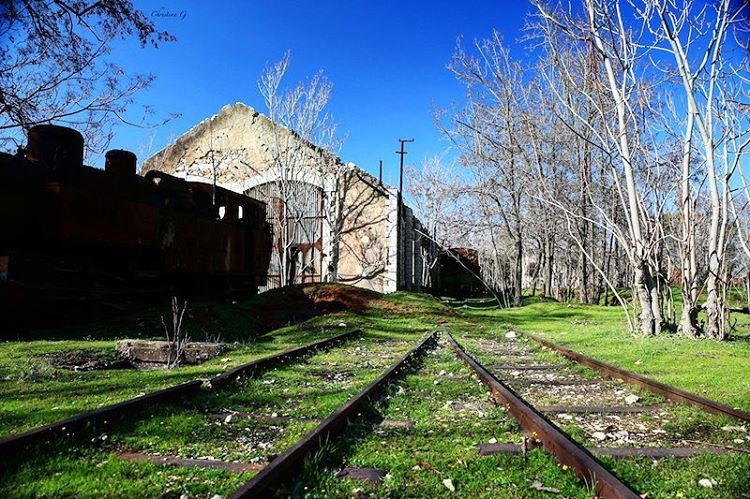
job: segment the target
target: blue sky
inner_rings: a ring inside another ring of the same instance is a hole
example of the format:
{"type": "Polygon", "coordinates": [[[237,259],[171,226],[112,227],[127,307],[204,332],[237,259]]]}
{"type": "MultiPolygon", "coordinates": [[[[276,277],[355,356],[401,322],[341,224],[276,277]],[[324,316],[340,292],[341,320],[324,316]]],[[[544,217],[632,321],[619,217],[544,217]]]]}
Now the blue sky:
{"type": "MultiPolygon", "coordinates": [[[[143,103],[152,106],[160,117],[175,112],[183,116],[152,132],[120,125],[111,146],[133,150],[142,156],[153,135],[152,153],[225,105],[240,101],[264,111],[255,80],[266,63],[279,59],[285,50],[291,50],[293,59],[288,83],[294,83],[322,68],[335,85],[331,109],[340,127],[349,136],[341,152],[342,159],[353,162],[376,174],[379,159],[383,159],[385,181],[396,184],[398,168],[398,137],[416,138],[408,147],[407,163],[419,164],[424,156],[440,152],[447,147],[433,123],[432,110],[462,100],[463,88],[445,68],[460,35],[468,42],[489,35],[493,28],[499,30],[511,44],[521,36],[525,15],[530,6],[526,0],[494,1],[489,0],[393,2],[251,0],[246,2],[135,1],[136,6],[154,19],[159,28],[175,35],[178,41],[155,48],[141,48],[131,41],[117,43],[111,58],[131,72],[152,73],[158,77],[152,87],[136,96],[135,112],[143,103]],[[169,12],[178,17],[162,17],[169,12]]],[[[515,56],[524,56],[520,47],[515,56]]]]}

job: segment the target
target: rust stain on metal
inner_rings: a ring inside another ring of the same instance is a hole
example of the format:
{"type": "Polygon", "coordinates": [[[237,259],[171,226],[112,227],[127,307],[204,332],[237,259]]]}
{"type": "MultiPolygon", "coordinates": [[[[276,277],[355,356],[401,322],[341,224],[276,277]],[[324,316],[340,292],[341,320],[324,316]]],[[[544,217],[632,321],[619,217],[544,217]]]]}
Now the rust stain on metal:
{"type": "Polygon", "coordinates": [[[50,125],[42,125],[30,129],[27,147],[18,155],[0,154],[0,257],[7,263],[0,273],[0,312],[7,323],[22,325],[39,316],[54,317],[58,324],[63,317],[73,320],[84,309],[89,315],[105,295],[111,303],[131,303],[137,298],[146,303],[155,296],[209,297],[254,294],[266,281],[271,252],[271,226],[266,222],[266,205],[242,194],[208,184],[188,181],[159,172],[150,172],[143,176],[136,174],[136,156],[126,151],[107,152],[105,169],[99,169],[83,165],[83,138],[76,130],[50,125]],[[68,309],[76,306],[80,309],[78,314],[68,313],[68,309]]]}
{"type": "Polygon", "coordinates": [[[569,439],[555,426],[529,406],[509,388],[492,375],[479,363],[462,349],[450,334],[448,340],[458,357],[468,365],[490,389],[493,396],[497,403],[506,407],[508,411],[518,422],[523,429],[541,442],[545,450],[551,453],[560,463],[571,467],[573,472],[588,483],[594,483],[599,496],[606,498],[617,498],[638,499],[638,495],[603,466],[584,448],[569,439]]]}

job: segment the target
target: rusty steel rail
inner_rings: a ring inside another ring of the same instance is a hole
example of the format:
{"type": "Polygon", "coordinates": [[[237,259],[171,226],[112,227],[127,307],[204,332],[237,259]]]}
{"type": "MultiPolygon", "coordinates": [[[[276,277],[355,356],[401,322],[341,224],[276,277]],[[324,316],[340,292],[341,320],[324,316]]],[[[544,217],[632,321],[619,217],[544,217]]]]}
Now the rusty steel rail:
{"type": "Polygon", "coordinates": [[[570,359],[575,362],[598,371],[607,377],[620,379],[628,383],[665,397],[670,400],[699,408],[715,414],[731,417],[746,422],[750,422],[750,413],[732,407],[688,392],[597,360],[578,353],[533,334],[527,333],[522,334],[570,359]]]}
{"type": "MultiPolygon", "coordinates": [[[[175,403],[189,398],[200,392],[205,380],[197,379],[134,398],[93,411],[86,412],[27,431],[0,439],[0,455],[18,457],[32,445],[46,443],[62,437],[81,437],[89,434],[95,430],[100,430],[127,416],[133,416],[155,404],[165,404],[175,403]]],[[[219,388],[242,376],[251,376],[255,373],[277,366],[290,360],[304,356],[318,349],[327,347],[360,334],[362,330],[353,330],[329,338],[287,350],[271,356],[261,358],[242,365],[216,376],[210,380],[211,389],[219,388]]],[[[11,459],[1,460],[9,463],[11,459]]]]}
{"type": "Polygon", "coordinates": [[[518,422],[523,429],[541,442],[545,450],[551,453],[560,463],[571,467],[575,474],[582,478],[588,484],[594,484],[598,496],[603,498],[638,499],[638,495],[598,462],[591,453],[568,438],[563,432],[528,405],[509,388],[489,372],[476,360],[472,357],[448,333],[447,338],[456,355],[470,367],[489,388],[496,402],[506,407],[508,411],[518,422]]]}
{"type": "Polygon", "coordinates": [[[273,461],[232,495],[232,499],[255,497],[270,497],[282,482],[292,477],[294,473],[299,471],[306,457],[317,451],[327,440],[340,434],[348,424],[350,420],[357,417],[361,414],[363,406],[390,382],[392,378],[435,342],[437,335],[436,331],[429,334],[412,349],[363,390],[348,401],[319,425],[273,461]]]}
{"type": "Polygon", "coordinates": [[[0,439],[0,455],[18,457],[21,452],[26,450],[32,445],[48,442],[61,437],[72,437],[79,436],[96,428],[103,428],[126,416],[147,408],[154,404],[164,404],[177,402],[196,394],[200,391],[203,380],[193,380],[140,396],[93,411],[83,413],[18,434],[13,435],[0,439]]]}

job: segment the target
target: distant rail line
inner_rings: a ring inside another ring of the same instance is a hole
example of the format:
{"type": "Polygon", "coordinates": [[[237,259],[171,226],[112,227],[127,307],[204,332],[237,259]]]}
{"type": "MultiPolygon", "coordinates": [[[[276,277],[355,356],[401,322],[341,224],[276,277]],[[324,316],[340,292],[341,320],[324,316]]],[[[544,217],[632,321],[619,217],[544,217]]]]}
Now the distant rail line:
{"type": "Polygon", "coordinates": [[[750,422],[750,413],[729,406],[688,392],[666,384],[658,382],[637,374],[597,360],[573,351],[536,335],[525,333],[529,338],[577,363],[600,372],[605,377],[620,379],[626,382],[676,402],[697,407],[712,413],[730,417],[745,422],[750,422]]]}

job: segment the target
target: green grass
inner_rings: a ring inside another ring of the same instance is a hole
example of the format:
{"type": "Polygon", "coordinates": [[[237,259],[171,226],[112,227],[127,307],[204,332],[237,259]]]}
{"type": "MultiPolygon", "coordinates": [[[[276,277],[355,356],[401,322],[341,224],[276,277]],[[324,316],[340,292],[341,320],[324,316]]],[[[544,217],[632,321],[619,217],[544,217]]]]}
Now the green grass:
{"type": "Polygon", "coordinates": [[[308,343],[340,333],[344,330],[336,326],[343,317],[316,318],[303,326],[293,326],[279,330],[243,346],[238,345],[214,359],[198,366],[189,366],[168,370],[159,369],[149,370],[124,369],[78,372],[54,368],[40,354],[71,350],[92,350],[106,355],[114,353],[114,341],[89,341],[83,340],[57,341],[8,342],[0,343],[0,377],[6,378],[0,384],[0,435],[7,435],[131,398],[135,396],[197,378],[209,378],[235,366],[303,344],[308,343]]]}
{"type": "Polygon", "coordinates": [[[5,498],[52,497],[69,497],[88,498],[111,497],[179,497],[184,494],[190,497],[211,497],[218,491],[230,491],[238,488],[253,475],[249,473],[232,473],[191,468],[167,468],[155,465],[123,461],[115,456],[95,449],[78,449],[56,453],[51,457],[37,456],[28,462],[9,479],[0,478],[0,491],[5,498]]]}
{"type": "MultiPolygon", "coordinates": [[[[260,463],[287,449],[317,423],[298,419],[273,424],[237,417],[225,420],[228,411],[324,418],[366,385],[431,329],[446,328],[467,344],[478,338],[503,339],[508,328],[540,333],[575,350],[717,400],[750,410],[750,386],[743,373],[750,372],[750,342],[740,340],[724,343],[688,340],[677,337],[641,338],[626,333],[620,308],[536,301],[522,308],[500,310],[479,299],[446,305],[422,294],[395,293],[379,300],[366,310],[322,314],[258,337],[245,313],[255,306],[273,307],[268,295],[238,305],[246,315],[234,315],[230,304],[212,307],[217,313],[209,320],[193,319],[210,334],[210,323],[221,330],[223,337],[238,340],[231,351],[201,366],[149,371],[120,370],[76,373],[53,368],[40,355],[54,351],[88,349],[111,354],[118,328],[110,324],[105,329],[85,328],[60,341],[38,340],[0,343],[0,398],[0,435],[18,431],[196,377],[208,377],[241,363],[342,332],[339,322],[365,329],[365,336],[272,371],[226,390],[202,393],[186,407],[154,407],[141,418],[127,421],[108,431],[105,443],[59,447],[35,453],[0,479],[0,497],[123,496],[166,497],[228,495],[252,475],[193,469],[169,468],[118,460],[117,452],[125,450],[260,463]],[[348,376],[331,381],[326,374],[344,370],[348,376]]],[[[527,463],[514,456],[478,457],[475,446],[488,441],[519,442],[519,428],[500,409],[479,403],[480,411],[455,411],[448,402],[487,403],[487,389],[463,376],[469,372],[444,345],[425,358],[423,367],[402,378],[375,410],[381,417],[415,420],[412,432],[380,429],[369,419],[359,420],[335,446],[332,442],[310,462],[292,491],[307,497],[351,497],[362,493],[380,497],[426,497],[450,495],[442,480],[451,479],[457,495],[475,497],[539,497],[548,495],[531,487],[535,481],[560,489],[563,497],[591,497],[591,491],[542,451],[531,452],[527,463]],[[376,489],[335,476],[341,466],[373,466],[389,472],[384,486],[376,489]]],[[[605,460],[632,487],[658,497],[743,497],[750,471],[748,455],[660,461],[656,467],[650,460],[605,460]],[[702,489],[696,481],[708,477],[718,481],[714,489],[702,489]]],[[[705,432],[705,422],[697,411],[679,409],[669,431],[684,434],[705,432]]],[[[139,320],[119,330],[123,336],[150,337],[139,320]]],[[[553,361],[557,356],[537,349],[540,362],[553,361]]],[[[589,370],[574,368],[583,376],[594,376],[589,370]]]]}
{"type": "Polygon", "coordinates": [[[657,461],[643,458],[614,459],[610,458],[601,458],[602,462],[626,483],[640,491],[653,491],[648,497],[669,499],[674,498],[750,498],[750,460],[749,456],[725,455],[704,455],[687,459],[662,459],[657,461]],[[706,488],[697,483],[702,479],[714,480],[716,484],[711,488],[706,488]]]}
{"type": "MultiPolygon", "coordinates": [[[[396,357],[406,352],[411,345],[411,341],[387,341],[365,336],[356,345],[346,344],[316,354],[304,361],[277,368],[237,386],[216,392],[205,393],[191,401],[190,407],[155,407],[141,419],[123,422],[107,432],[107,441],[92,446],[87,443],[50,453],[41,451],[0,481],[0,497],[40,496],[95,495],[119,495],[124,480],[130,480],[132,474],[168,474],[174,488],[188,494],[197,494],[192,481],[215,481],[210,492],[228,496],[242,482],[225,474],[197,469],[172,473],[175,468],[160,468],[147,464],[119,463],[117,453],[123,451],[176,456],[186,458],[210,458],[222,460],[264,463],[294,443],[317,424],[313,421],[292,421],[280,424],[254,421],[237,415],[226,421],[227,409],[235,412],[266,415],[278,414],[324,418],[381,373],[396,357]],[[341,382],[327,380],[325,371],[346,364],[351,375],[341,382]],[[54,468],[61,470],[55,473],[40,475],[30,484],[28,480],[34,470],[54,468]],[[22,484],[24,492],[21,496],[16,493],[22,484]]],[[[145,488],[145,496],[160,496],[158,476],[153,478],[156,489],[145,488]]],[[[253,474],[245,473],[241,477],[248,480],[253,474]]]]}
{"type": "MultiPolygon", "coordinates": [[[[190,402],[190,407],[155,407],[141,418],[123,422],[108,431],[106,442],[93,445],[86,443],[69,448],[62,446],[56,451],[39,450],[0,480],[0,497],[119,495],[119,490],[131,490],[121,482],[148,475],[144,485],[145,497],[158,496],[166,490],[171,494],[206,495],[192,485],[204,479],[214,483],[211,492],[228,496],[243,480],[226,474],[197,469],[172,473],[172,469],[137,463],[120,463],[116,456],[119,451],[134,451],[192,458],[208,457],[247,462],[265,462],[291,445],[314,426],[315,422],[293,420],[281,425],[236,418],[225,421],[226,410],[267,415],[277,414],[324,418],[376,377],[418,340],[428,328],[421,319],[427,310],[436,308],[453,313],[433,301],[418,297],[407,297],[402,304],[397,296],[381,303],[393,312],[400,311],[398,320],[388,321],[380,310],[371,314],[340,313],[311,319],[301,324],[275,332],[267,338],[244,347],[249,358],[340,332],[339,322],[345,321],[348,327],[365,327],[364,337],[318,353],[300,362],[294,362],[222,391],[205,393],[190,402]],[[330,379],[329,374],[343,370],[348,373],[344,379],[330,379]],[[171,479],[169,485],[159,477],[164,474],[171,479]],[[36,475],[37,470],[52,470],[58,471],[36,475]],[[336,326],[323,329],[324,323],[336,326]]],[[[155,374],[160,382],[166,382],[165,374],[172,372],[186,378],[222,370],[205,366],[170,371],[126,372],[104,372],[107,382],[127,386],[136,383],[143,389],[143,374],[155,374]]],[[[81,381],[71,378],[59,382],[60,393],[81,393],[81,381]]],[[[40,376],[27,381],[41,390],[49,390],[56,382],[40,376]]],[[[46,398],[37,402],[45,408],[58,401],[46,398]]],[[[3,410],[21,405],[23,400],[8,404],[4,399],[3,410]]],[[[89,392],[84,398],[90,405],[95,399],[89,392]]],[[[24,423],[32,425],[36,418],[27,416],[24,423]]],[[[20,416],[26,416],[26,409],[17,409],[20,416]]],[[[253,474],[244,473],[242,478],[247,479],[253,474]]]]}

